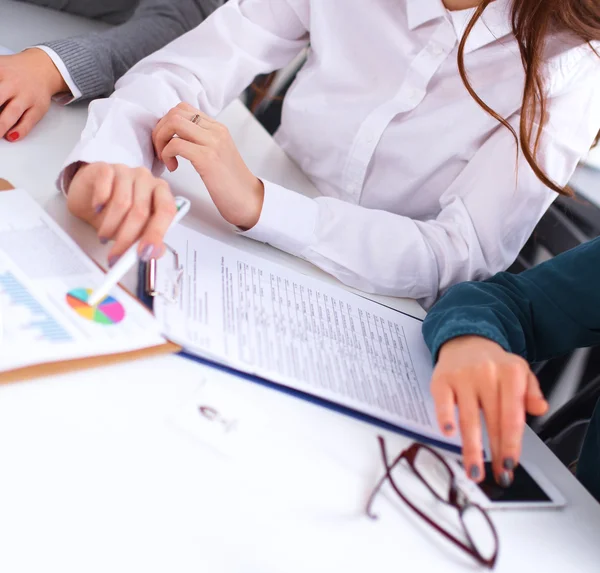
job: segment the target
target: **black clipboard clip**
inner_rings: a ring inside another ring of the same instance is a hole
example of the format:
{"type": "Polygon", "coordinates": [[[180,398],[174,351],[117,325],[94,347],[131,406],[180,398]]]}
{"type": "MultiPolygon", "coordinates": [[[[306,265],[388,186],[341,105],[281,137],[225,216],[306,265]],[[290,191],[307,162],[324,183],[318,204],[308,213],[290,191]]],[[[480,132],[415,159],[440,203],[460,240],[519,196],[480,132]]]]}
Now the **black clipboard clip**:
{"type": "Polygon", "coordinates": [[[178,302],[180,296],[184,272],[184,268],[180,261],[177,251],[165,243],[167,251],[166,257],[170,253],[174,263],[173,278],[169,280],[167,292],[158,290],[157,285],[157,259],[152,259],[142,268],[142,272],[144,281],[144,294],[151,299],[161,296],[169,303],[174,304],[178,302]]]}

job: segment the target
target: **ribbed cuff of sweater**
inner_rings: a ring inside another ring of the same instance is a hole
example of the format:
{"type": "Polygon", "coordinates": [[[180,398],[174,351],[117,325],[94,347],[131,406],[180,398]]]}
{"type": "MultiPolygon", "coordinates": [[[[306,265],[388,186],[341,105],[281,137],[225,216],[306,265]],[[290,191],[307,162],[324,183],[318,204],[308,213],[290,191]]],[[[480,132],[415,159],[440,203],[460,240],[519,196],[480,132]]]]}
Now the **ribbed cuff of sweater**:
{"type": "Polygon", "coordinates": [[[82,99],[90,99],[105,95],[112,90],[106,78],[104,78],[98,68],[98,63],[92,52],[81,42],[76,38],[65,39],[47,42],[40,44],[50,48],[61,58],[75,83],[80,91],[82,99]]]}
{"type": "Polygon", "coordinates": [[[501,346],[507,352],[513,352],[505,335],[501,330],[494,325],[484,322],[478,322],[475,320],[453,320],[451,319],[440,325],[433,335],[426,336],[426,341],[432,355],[435,364],[439,357],[439,353],[443,345],[453,339],[464,336],[477,336],[485,338],[494,342],[501,346]]]}

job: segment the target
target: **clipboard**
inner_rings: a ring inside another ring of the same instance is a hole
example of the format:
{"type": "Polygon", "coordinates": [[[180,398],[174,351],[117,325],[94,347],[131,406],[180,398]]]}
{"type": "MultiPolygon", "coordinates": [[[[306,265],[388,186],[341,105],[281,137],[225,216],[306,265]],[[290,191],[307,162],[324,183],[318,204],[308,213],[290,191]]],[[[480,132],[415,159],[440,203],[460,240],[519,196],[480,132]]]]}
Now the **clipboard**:
{"type": "MultiPolygon", "coordinates": [[[[332,401],[292,388],[257,375],[251,374],[216,361],[189,353],[180,347],[179,355],[185,358],[259,385],[284,393],[288,395],[334,411],[392,432],[398,433],[412,440],[428,444],[452,453],[461,454],[461,446],[456,446],[412,431],[332,401]]],[[[156,261],[152,260],[148,263],[140,263],[138,270],[138,287],[137,298],[153,312],[154,298],[158,295],[155,287],[156,279],[156,261]]],[[[171,250],[175,254],[176,258],[178,254],[171,250]]]]}
{"type": "MultiPolygon", "coordinates": [[[[161,345],[122,353],[103,355],[89,357],[57,362],[49,362],[8,371],[0,373],[0,385],[30,380],[37,378],[83,370],[157,356],[181,352],[181,347],[168,341],[161,345]]],[[[14,189],[13,185],[6,180],[0,178],[0,192],[14,189]]]]}

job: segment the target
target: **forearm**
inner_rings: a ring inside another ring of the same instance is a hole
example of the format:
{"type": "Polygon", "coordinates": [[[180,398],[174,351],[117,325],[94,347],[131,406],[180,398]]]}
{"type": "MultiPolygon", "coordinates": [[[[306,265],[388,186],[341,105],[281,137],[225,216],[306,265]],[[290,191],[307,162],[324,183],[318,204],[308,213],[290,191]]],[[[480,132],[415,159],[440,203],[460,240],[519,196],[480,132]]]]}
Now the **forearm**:
{"type": "MultiPolygon", "coordinates": [[[[150,134],[158,122],[171,108],[182,102],[188,103],[211,116],[215,116],[252,81],[257,74],[283,67],[301,51],[308,41],[303,23],[286,12],[286,4],[282,2],[277,9],[265,14],[251,12],[250,8],[264,6],[259,0],[242,4],[232,0],[214,13],[201,25],[139,63],[117,83],[117,89],[110,98],[97,100],[91,104],[87,123],[78,145],[65,162],[65,167],[78,161],[120,163],[135,167],[142,165],[153,169],[156,175],[165,167],[156,160],[150,134]]],[[[69,182],[62,178],[61,187],[69,182]]]]}
{"type": "Polygon", "coordinates": [[[600,278],[597,262],[600,256],[600,240],[594,240],[517,276],[501,273],[483,283],[466,283],[453,287],[432,309],[424,322],[423,331],[427,343],[435,358],[444,342],[463,335],[478,335],[497,342],[506,350],[522,356],[532,363],[566,353],[578,347],[594,345],[600,343],[600,313],[598,302],[597,286],[600,278]]]}
{"type": "Polygon", "coordinates": [[[451,288],[429,312],[423,324],[423,336],[436,362],[441,348],[449,340],[464,336],[479,336],[497,343],[507,351],[527,358],[526,332],[530,329],[531,317],[522,311],[521,302],[526,308],[528,302],[490,282],[466,282],[451,288]]]}
{"type": "Polygon", "coordinates": [[[265,196],[262,212],[257,225],[248,231],[245,235],[305,259],[352,287],[368,292],[393,296],[423,297],[437,292],[438,284],[437,266],[431,256],[427,245],[413,220],[383,211],[368,209],[335,199],[324,197],[313,199],[267,181],[265,185],[265,196]]]}
{"type": "MultiPolygon", "coordinates": [[[[516,255],[523,242],[515,240],[515,236],[524,235],[523,227],[535,225],[528,215],[513,218],[507,228],[497,229],[494,216],[478,207],[474,212],[457,195],[435,220],[422,221],[386,211],[367,208],[336,199],[325,197],[310,199],[277,185],[267,183],[265,189],[265,204],[258,224],[246,235],[306,259],[350,286],[365,291],[385,295],[419,299],[426,308],[452,284],[480,277],[485,278],[507,267],[516,255]]],[[[496,200],[498,213],[514,209],[513,197],[519,196],[512,190],[496,200]]],[[[530,194],[530,203],[542,212],[549,198],[548,194],[534,190],[530,194]]]]}
{"type": "Polygon", "coordinates": [[[108,95],[113,91],[116,81],[139,61],[199,24],[215,8],[220,4],[222,0],[176,0],[169,2],[162,0],[147,0],[142,2],[130,20],[123,24],[100,33],[54,41],[43,44],[54,50],[64,63],[75,84],[81,93],[81,97],[87,99],[108,95]]]}

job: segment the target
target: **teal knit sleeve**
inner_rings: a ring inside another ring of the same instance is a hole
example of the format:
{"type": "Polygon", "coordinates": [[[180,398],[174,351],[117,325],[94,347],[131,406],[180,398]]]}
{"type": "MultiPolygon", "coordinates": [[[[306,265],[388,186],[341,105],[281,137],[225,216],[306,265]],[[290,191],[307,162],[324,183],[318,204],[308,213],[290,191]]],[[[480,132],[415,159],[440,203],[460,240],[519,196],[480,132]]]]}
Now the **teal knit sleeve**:
{"type": "Polygon", "coordinates": [[[450,289],[430,311],[423,325],[424,336],[435,360],[442,345],[451,339],[465,335],[478,335],[497,342],[506,350],[522,356],[532,363],[567,353],[575,348],[600,344],[600,237],[565,253],[519,275],[501,273],[484,282],[471,282],[460,284],[450,289]]]}

